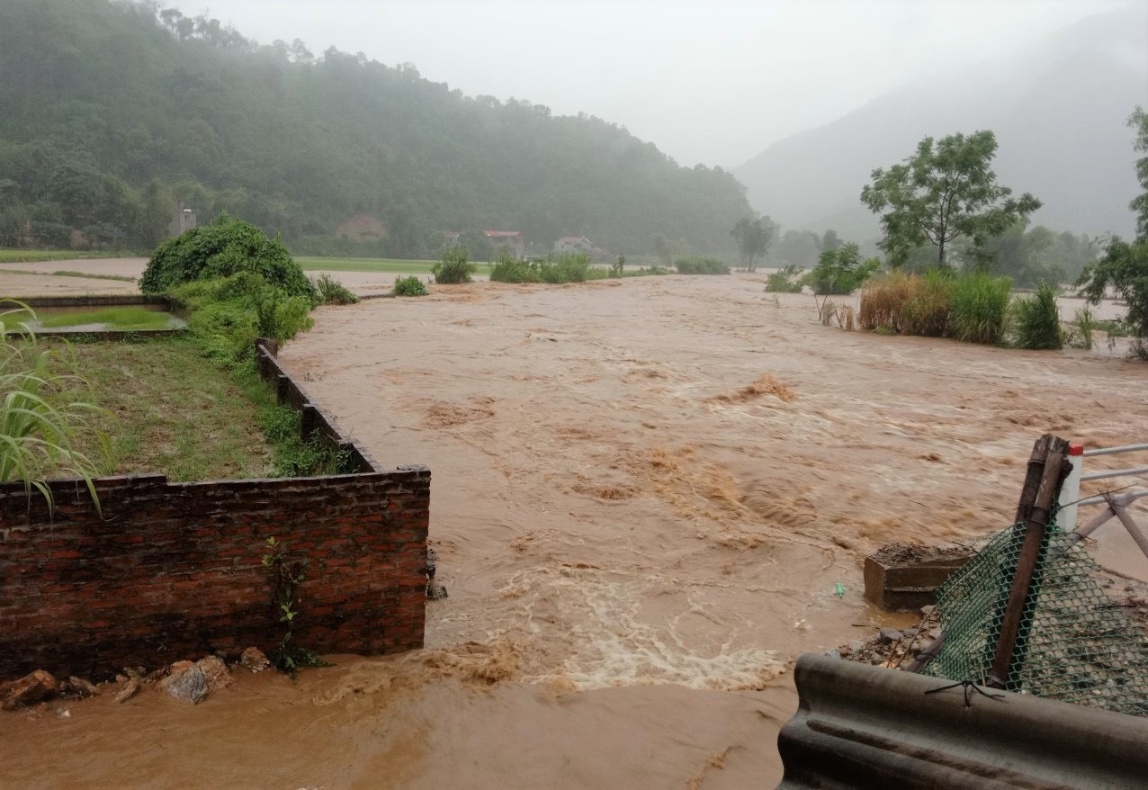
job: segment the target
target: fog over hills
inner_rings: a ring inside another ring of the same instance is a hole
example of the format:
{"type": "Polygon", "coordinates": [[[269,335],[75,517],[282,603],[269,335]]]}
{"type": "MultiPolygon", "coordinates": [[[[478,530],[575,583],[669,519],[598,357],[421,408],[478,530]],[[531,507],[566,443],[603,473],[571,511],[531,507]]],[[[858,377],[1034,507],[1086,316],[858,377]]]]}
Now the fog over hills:
{"type": "Polygon", "coordinates": [[[1033,217],[1033,223],[1075,232],[1132,234],[1133,216],[1127,204],[1139,192],[1134,173],[1133,134],[1124,123],[1136,105],[1148,105],[1148,5],[1087,18],[1030,49],[927,83],[915,82],[879,98],[825,126],[783,139],[733,171],[747,188],[752,205],[787,228],[818,230],[834,227],[843,237],[866,241],[878,236],[878,219],[861,204],[858,196],[875,168],[889,166],[910,156],[921,138],[991,128],[1000,144],[994,166],[1001,183],[1017,192],[1031,192],[1045,204],[1033,217]]]}

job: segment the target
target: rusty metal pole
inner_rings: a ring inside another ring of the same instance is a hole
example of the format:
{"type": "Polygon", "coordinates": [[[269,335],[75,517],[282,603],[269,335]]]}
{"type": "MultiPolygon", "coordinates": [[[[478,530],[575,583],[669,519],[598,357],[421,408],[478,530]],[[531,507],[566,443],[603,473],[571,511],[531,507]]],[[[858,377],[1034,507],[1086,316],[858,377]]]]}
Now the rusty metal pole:
{"type": "Polygon", "coordinates": [[[996,651],[988,679],[988,686],[1005,689],[1013,665],[1025,607],[1030,597],[1032,580],[1040,558],[1046,529],[1050,520],[1053,504],[1057,501],[1062,483],[1069,470],[1067,459],[1069,442],[1046,433],[1035,443],[1018,509],[1018,522],[1023,523],[1025,531],[997,641],[996,651]],[[1039,470],[1038,482],[1034,492],[1031,483],[1039,470]]]}

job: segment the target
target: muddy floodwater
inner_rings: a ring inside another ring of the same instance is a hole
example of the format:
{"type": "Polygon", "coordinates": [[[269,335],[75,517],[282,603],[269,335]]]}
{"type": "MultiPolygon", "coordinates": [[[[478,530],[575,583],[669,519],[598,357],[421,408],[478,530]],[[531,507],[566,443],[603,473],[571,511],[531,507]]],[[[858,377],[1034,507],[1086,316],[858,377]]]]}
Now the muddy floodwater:
{"type": "Polygon", "coordinates": [[[979,537],[1010,524],[1031,444],[1045,430],[1094,447],[1145,441],[1148,430],[1148,366],[1097,351],[1025,352],[932,339],[849,333],[819,325],[812,296],[764,294],[761,276],[655,277],[569,286],[441,285],[427,298],[375,300],[316,312],[316,328],[287,345],[280,357],[305,385],[385,465],[425,463],[433,474],[430,537],[449,598],[427,604],[426,650],[391,659],[335,658],[335,668],[305,671],[295,684],[282,676],[237,674],[236,683],[193,708],[149,690],[121,706],[105,696],[0,716],[0,785],[5,787],[514,788],[736,788],[773,786],[780,777],[775,734],[796,707],[790,670],[796,657],[866,637],[886,620],[862,600],[861,560],[889,540],[942,544],[979,537]]]}

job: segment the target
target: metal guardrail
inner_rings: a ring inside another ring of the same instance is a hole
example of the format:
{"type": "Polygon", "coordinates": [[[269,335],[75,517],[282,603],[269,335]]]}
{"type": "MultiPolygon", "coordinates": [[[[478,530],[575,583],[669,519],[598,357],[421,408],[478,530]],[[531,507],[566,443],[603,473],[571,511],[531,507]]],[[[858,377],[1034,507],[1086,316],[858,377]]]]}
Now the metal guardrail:
{"type": "Polygon", "coordinates": [[[940,679],[810,654],[800,657],[794,674],[801,704],[798,713],[779,731],[778,748],[785,768],[781,788],[1095,788],[1143,787],[1148,776],[1148,720],[1102,710],[989,689],[985,693],[940,679]]]}
{"type": "MultiPolygon", "coordinates": [[[[1107,479],[1148,476],[1148,465],[1115,470],[1105,470],[1084,474],[1084,459],[1099,456],[1143,452],[1148,452],[1148,444],[1136,444],[1105,448],[1100,448],[1085,450],[1080,444],[1071,444],[1069,456],[1073,469],[1064,482],[1059,501],[1061,510],[1057,521],[1064,532],[1071,532],[1077,529],[1078,508],[1108,502],[1111,497],[1107,494],[1080,498],[1080,486],[1082,482],[1107,479]]],[[[1148,495],[1148,490],[1135,490],[1125,493],[1122,502],[1125,506],[1138,499],[1148,495]]],[[[1112,510],[1108,510],[1110,516],[1115,514],[1112,510]]]]}

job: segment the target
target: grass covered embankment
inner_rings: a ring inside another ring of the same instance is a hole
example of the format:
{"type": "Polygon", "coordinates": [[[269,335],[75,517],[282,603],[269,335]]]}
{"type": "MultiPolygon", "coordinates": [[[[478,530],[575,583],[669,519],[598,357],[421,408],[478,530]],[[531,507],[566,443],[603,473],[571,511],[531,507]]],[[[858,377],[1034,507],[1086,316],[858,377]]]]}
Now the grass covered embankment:
{"type": "Polygon", "coordinates": [[[325,451],[299,441],[299,414],[278,404],[274,395],[252,369],[234,369],[204,355],[202,346],[188,337],[165,337],[138,343],[108,342],[65,344],[40,338],[37,345],[59,349],[59,372],[76,375],[75,389],[84,389],[84,398],[103,411],[91,415],[89,426],[76,437],[76,448],[98,463],[97,474],[163,473],[174,481],[290,476],[305,471],[334,472],[334,461],[325,451]]]}

